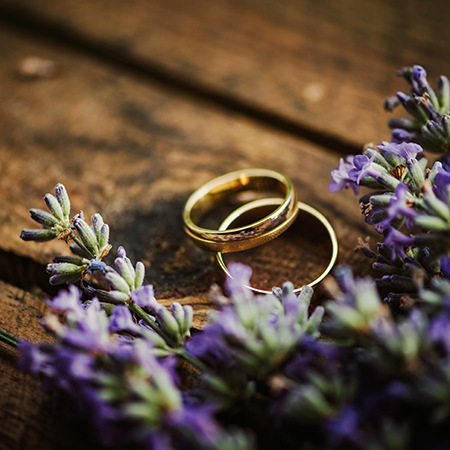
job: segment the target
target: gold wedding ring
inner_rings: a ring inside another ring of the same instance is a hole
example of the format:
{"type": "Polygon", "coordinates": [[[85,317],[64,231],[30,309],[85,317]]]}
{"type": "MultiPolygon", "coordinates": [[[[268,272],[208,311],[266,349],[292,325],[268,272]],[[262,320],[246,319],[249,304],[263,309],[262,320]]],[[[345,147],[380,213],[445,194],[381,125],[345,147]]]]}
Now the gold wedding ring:
{"type": "MultiPolygon", "coordinates": [[[[314,208],[302,202],[298,202],[297,207],[301,217],[302,212],[308,213],[320,221],[326,230],[331,241],[331,257],[324,271],[315,279],[307,284],[310,286],[315,286],[327,276],[336,262],[338,254],[338,241],[334,229],[326,217],[314,208]]],[[[280,199],[276,198],[263,198],[248,203],[241,206],[228,215],[219,227],[219,230],[226,230],[240,217],[244,214],[262,207],[275,206],[280,204],[280,199]]],[[[221,252],[217,252],[216,257],[219,265],[228,277],[232,278],[221,252]]],[[[250,286],[245,286],[258,294],[270,294],[272,291],[265,290],[250,286]]],[[[301,288],[294,289],[294,293],[301,292],[301,288]]]]}
{"type": "MultiPolygon", "coordinates": [[[[314,286],[326,277],[337,260],[338,244],[335,232],[329,221],[316,209],[302,202],[298,202],[291,181],[283,175],[275,171],[266,169],[247,169],[232,172],[214,179],[197,189],[187,200],[183,213],[185,231],[197,245],[217,253],[218,264],[228,277],[232,277],[224,260],[223,253],[240,252],[265,244],[285,232],[296,220],[300,212],[301,218],[305,212],[321,223],[326,230],[331,242],[331,256],[325,270],[307,285],[314,286]],[[213,215],[216,220],[216,224],[220,222],[220,214],[225,218],[217,229],[201,226],[208,215],[213,215]],[[217,212],[225,205],[234,204],[230,213],[217,212]],[[238,227],[232,225],[240,219],[238,227]],[[245,218],[252,223],[247,224],[245,218]]],[[[270,291],[246,285],[252,291],[263,294],[270,294],[270,291]]],[[[304,225],[308,222],[304,220],[298,224],[304,225]]],[[[293,291],[297,293],[302,289],[298,288],[293,291]]],[[[307,229],[315,229],[314,226],[307,229]]]]}
{"type": "Polygon", "coordinates": [[[299,211],[295,193],[291,181],[283,175],[273,170],[255,168],[235,171],[216,178],[207,183],[198,189],[190,196],[185,205],[183,216],[185,231],[198,245],[211,251],[227,253],[250,249],[261,245],[275,238],[285,231],[295,220],[299,211]],[[242,203],[247,203],[262,195],[266,197],[281,196],[277,199],[278,203],[274,204],[275,208],[271,213],[261,219],[247,225],[228,229],[212,229],[201,227],[198,223],[208,214],[223,203],[232,198],[242,197],[242,203]]]}

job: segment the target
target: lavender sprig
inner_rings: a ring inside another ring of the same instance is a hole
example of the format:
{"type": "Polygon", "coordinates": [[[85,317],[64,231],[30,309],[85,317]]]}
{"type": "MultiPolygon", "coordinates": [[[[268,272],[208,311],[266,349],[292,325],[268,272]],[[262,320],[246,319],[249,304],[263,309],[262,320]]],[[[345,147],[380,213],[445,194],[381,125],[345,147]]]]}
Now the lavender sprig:
{"type": "Polygon", "coordinates": [[[343,163],[331,173],[333,180],[330,184],[330,191],[335,192],[340,189],[353,186],[356,192],[361,185],[371,190],[360,199],[361,208],[367,223],[371,224],[384,238],[384,242],[378,245],[379,254],[362,245],[362,249],[366,255],[375,259],[373,267],[383,275],[378,284],[385,291],[386,299],[391,299],[416,292],[421,283],[428,283],[435,277],[440,275],[441,260],[448,258],[450,251],[450,176],[440,161],[436,161],[431,168],[427,168],[427,159],[421,156],[423,151],[419,144],[405,143],[384,143],[376,148],[368,148],[363,155],[357,155],[349,159],[349,163],[343,163]]]}
{"type": "Polygon", "coordinates": [[[112,247],[109,243],[109,226],[104,223],[102,216],[98,213],[92,216],[92,226],[87,225],[82,212],[70,219],[70,200],[65,187],[60,183],[55,186],[55,196],[46,193],[44,199],[49,212],[38,209],[30,209],[31,218],[42,225],[42,229],[23,229],[20,236],[24,240],[41,242],[59,238],[67,242],[73,241],[70,247],[75,256],[58,256],[52,264],[47,265],[47,272],[51,275],[49,283],[55,285],[67,283],[75,283],[81,280],[87,273],[91,273],[95,270],[105,270],[106,265],[102,261],[112,247]]]}
{"type": "Polygon", "coordinates": [[[91,420],[95,427],[101,442],[109,445],[123,443],[137,442],[144,448],[182,448],[186,445],[201,449],[226,449],[231,442],[239,448],[251,448],[250,438],[242,433],[231,434],[222,429],[215,420],[211,409],[191,405],[184,400],[181,392],[177,386],[178,378],[175,372],[175,363],[163,341],[155,341],[155,333],[134,322],[127,308],[120,305],[115,307],[110,318],[101,308],[97,299],[92,300],[87,306],[82,304],[80,291],[74,285],[67,291],[63,291],[47,304],[53,309],[46,315],[43,324],[56,338],[56,342],[36,346],[25,341],[19,343],[20,365],[22,369],[44,379],[44,387],[48,389],[58,388],[67,392],[76,398],[81,409],[91,420]],[[65,313],[65,321],[61,322],[58,316],[59,311],[65,313]]]}
{"type": "Polygon", "coordinates": [[[443,76],[439,77],[436,92],[427,81],[427,74],[423,67],[416,65],[412,67],[406,67],[398,74],[404,77],[411,87],[409,95],[399,91],[395,97],[388,98],[385,103],[385,110],[393,111],[400,104],[412,118],[391,119],[388,124],[392,130],[392,142],[396,143],[405,142],[415,142],[429,151],[437,153],[448,153],[450,146],[450,83],[447,77],[443,76]]]}
{"type": "Polygon", "coordinates": [[[71,233],[70,208],[70,201],[66,189],[62,184],[58,183],[55,188],[55,197],[51,194],[46,194],[44,200],[49,212],[39,209],[30,209],[30,213],[33,220],[44,227],[41,229],[23,229],[20,236],[23,240],[29,241],[31,240],[41,242],[48,241],[56,238],[65,239],[71,233]]]}
{"type": "Polygon", "coordinates": [[[229,269],[233,277],[227,280],[226,288],[231,297],[225,297],[216,289],[213,294],[213,299],[220,309],[211,315],[211,321],[202,333],[194,336],[187,344],[189,354],[201,360],[207,369],[205,376],[205,382],[219,404],[228,405],[234,398],[252,396],[254,392],[254,381],[262,379],[288,362],[303,339],[307,337],[318,338],[320,325],[324,311],[319,305],[310,316],[308,311],[312,294],[312,288],[304,287],[299,295],[294,294],[292,284],[288,283],[281,289],[275,289],[275,295],[255,296],[245,286],[249,285],[251,272],[248,267],[238,264],[230,264],[229,269]],[[234,393],[233,397],[229,396],[230,391],[234,393]]]}
{"type": "MultiPolygon", "coordinates": [[[[50,275],[50,284],[57,285],[66,283],[80,285],[86,296],[99,298],[104,308],[111,310],[106,304],[123,304],[148,327],[156,333],[173,351],[180,348],[185,339],[189,337],[193,314],[192,309],[189,305],[183,306],[176,302],[171,305],[171,313],[159,304],[154,297],[152,285],[143,285],[145,274],[145,268],[142,262],[137,262],[134,267],[123,246],[118,248],[118,256],[114,261],[115,269],[107,265],[103,260],[110,250],[109,238],[110,230],[99,213],[92,215],[92,225],[87,224],[82,211],[70,219],[70,202],[66,189],[62,184],[58,184],[55,189],[56,197],[46,194],[45,200],[51,214],[38,210],[32,210],[32,217],[44,226],[44,230],[23,230],[20,236],[26,240],[41,240],[42,231],[56,238],[64,239],[70,245],[73,255],[57,256],[52,263],[47,265],[47,271],[50,275]],[[96,288],[87,277],[95,271],[100,272],[111,289],[96,288]]],[[[181,352],[187,357],[187,353],[181,352]]]]}

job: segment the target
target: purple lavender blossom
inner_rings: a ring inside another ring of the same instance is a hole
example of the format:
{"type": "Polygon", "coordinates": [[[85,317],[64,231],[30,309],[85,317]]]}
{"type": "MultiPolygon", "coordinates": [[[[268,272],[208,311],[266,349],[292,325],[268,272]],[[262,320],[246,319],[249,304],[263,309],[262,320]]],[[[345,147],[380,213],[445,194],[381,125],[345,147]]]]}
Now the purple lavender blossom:
{"type": "Polygon", "coordinates": [[[55,373],[55,369],[52,364],[53,360],[52,355],[44,351],[42,351],[43,345],[39,346],[33,344],[27,341],[23,340],[18,344],[18,349],[20,356],[18,363],[19,368],[24,371],[28,372],[34,376],[43,375],[48,378],[52,378],[55,373]]]}
{"type": "Polygon", "coordinates": [[[416,142],[420,139],[420,135],[418,133],[414,133],[403,129],[398,128],[394,128],[392,131],[391,136],[391,142],[397,144],[408,142],[416,142]]]}
{"type": "Polygon", "coordinates": [[[230,263],[228,267],[229,272],[231,276],[226,278],[225,287],[226,292],[232,296],[241,296],[244,298],[251,298],[252,294],[248,287],[250,284],[250,280],[252,272],[251,268],[243,264],[237,263],[230,263]]]}
{"type": "Polygon", "coordinates": [[[231,298],[228,303],[222,302],[218,305],[220,310],[212,315],[212,320],[201,335],[194,336],[187,345],[187,350],[214,369],[218,369],[217,376],[226,378],[222,381],[226,384],[232,383],[227,377],[234,374],[230,371],[221,370],[228,366],[236,367],[238,372],[245,373],[252,377],[259,377],[269,372],[283,360],[288,359],[302,339],[307,336],[319,337],[318,328],[323,315],[323,307],[318,307],[309,317],[308,309],[313,291],[309,288],[304,288],[299,295],[294,295],[292,284],[285,284],[279,293],[280,299],[273,295],[255,295],[241,283],[247,283],[251,272],[241,264],[230,264],[230,270],[235,277],[226,284],[231,298]]]}
{"type": "Polygon", "coordinates": [[[448,203],[450,199],[450,173],[442,168],[440,168],[435,176],[433,181],[434,187],[433,191],[438,199],[439,199],[445,203],[448,203]]]}
{"type": "Polygon", "coordinates": [[[415,158],[418,153],[423,152],[423,149],[417,144],[409,142],[404,142],[400,143],[394,143],[386,144],[377,147],[381,150],[388,151],[393,154],[402,157],[405,161],[409,161],[413,158],[415,158]]]}
{"type": "MultiPolygon", "coordinates": [[[[126,256],[126,252],[123,247],[119,247],[118,252],[118,256],[114,261],[116,268],[116,270],[108,266],[105,271],[105,278],[111,287],[111,291],[104,291],[102,295],[109,296],[114,301],[119,301],[124,302],[128,301],[133,293],[137,291],[141,287],[144,280],[145,272],[145,266],[139,260],[134,268],[130,259],[126,256]]],[[[146,292],[142,291],[142,295],[145,296],[146,292]]]]}
{"type": "Polygon", "coordinates": [[[56,315],[50,313],[44,322],[56,335],[56,342],[36,345],[24,341],[19,344],[20,357],[19,365],[22,369],[44,378],[44,387],[63,389],[74,397],[82,410],[92,421],[100,439],[106,444],[135,440],[144,446],[164,442],[168,445],[186,445],[178,448],[212,448],[216,440],[232,438],[217,425],[210,408],[185,406],[177,385],[178,379],[173,358],[157,359],[150,341],[143,339],[129,339],[124,346],[123,341],[115,336],[115,332],[125,332],[139,334],[139,326],[135,324],[128,309],[123,305],[116,306],[110,318],[106,316],[95,299],[85,308],[81,305],[79,289],[72,287],[47,303],[61,312],[66,312],[66,322],[59,322],[56,315]]]}
{"type": "Polygon", "coordinates": [[[442,274],[446,279],[450,280],[450,257],[449,255],[445,255],[441,258],[440,263],[440,270],[442,274]]]}
{"type": "Polygon", "coordinates": [[[131,292],[131,297],[134,303],[141,307],[147,308],[151,308],[156,309],[161,306],[156,300],[154,294],[153,285],[143,285],[136,290],[131,292]]]}
{"type": "MultiPolygon", "coordinates": [[[[73,325],[69,328],[64,328],[60,333],[60,338],[71,346],[83,348],[90,351],[107,351],[110,344],[110,334],[108,328],[108,320],[104,311],[101,310],[100,305],[97,299],[93,299],[89,305],[85,309],[85,314],[73,320],[73,325]]],[[[47,326],[51,326],[47,319],[47,326]]]]}
{"type": "Polygon", "coordinates": [[[390,227],[386,231],[384,244],[391,247],[392,251],[392,259],[394,259],[398,256],[405,258],[405,247],[411,246],[414,242],[414,238],[411,236],[407,236],[398,230],[394,228],[390,227]]]}
{"type": "Polygon", "coordinates": [[[348,174],[350,179],[358,184],[359,184],[362,179],[366,177],[370,177],[377,178],[378,174],[379,174],[378,170],[372,167],[372,163],[373,163],[376,155],[372,155],[369,159],[369,157],[365,155],[356,155],[353,159],[353,167],[348,174]]]}
{"type": "Polygon", "coordinates": [[[351,446],[353,444],[361,440],[360,431],[359,429],[361,417],[360,411],[349,405],[345,405],[337,415],[328,420],[325,427],[328,444],[331,448],[339,448],[343,445],[351,446]]]}
{"type": "Polygon", "coordinates": [[[387,226],[394,220],[398,218],[406,218],[406,226],[410,229],[414,225],[413,220],[417,213],[411,206],[409,196],[411,195],[407,186],[403,183],[399,183],[396,188],[395,193],[396,197],[390,199],[389,206],[385,210],[387,213],[387,218],[382,222],[387,226]]]}
{"type": "Polygon", "coordinates": [[[359,193],[359,186],[351,179],[349,175],[349,171],[353,168],[353,156],[346,157],[347,161],[345,163],[343,158],[340,158],[339,166],[331,172],[331,176],[333,181],[329,183],[329,192],[337,192],[343,189],[343,188],[347,189],[351,187],[356,195],[359,193]]]}
{"type": "Polygon", "coordinates": [[[434,94],[434,92],[427,80],[427,72],[423,67],[418,65],[414,65],[412,69],[411,77],[413,90],[419,95],[428,94],[434,94]]]}
{"type": "Polygon", "coordinates": [[[392,137],[392,143],[411,142],[418,144],[432,152],[439,153],[448,153],[450,140],[450,129],[448,125],[450,108],[450,84],[448,78],[443,76],[439,77],[436,91],[430,86],[425,69],[420,66],[416,65],[412,67],[406,67],[400,72],[411,86],[411,92],[408,94],[401,92],[396,93],[397,101],[390,98],[385,102],[385,109],[391,111],[400,103],[412,118],[390,119],[389,126],[393,128],[392,137]]]}
{"type": "Polygon", "coordinates": [[[450,332],[449,334],[450,326],[450,317],[447,311],[442,314],[436,316],[430,324],[429,333],[429,337],[431,341],[442,346],[445,351],[447,356],[450,356],[450,332]]]}
{"type": "Polygon", "coordinates": [[[82,295],[81,291],[77,287],[73,285],[69,285],[67,290],[59,290],[58,295],[53,298],[46,301],[47,305],[56,310],[74,314],[74,317],[80,317],[84,315],[85,311],[83,307],[81,299],[82,295]]]}
{"type": "Polygon", "coordinates": [[[133,321],[132,316],[129,310],[126,306],[122,305],[116,305],[113,310],[109,320],[109,330],[111,333],[122,332],[126,332],[130,333],[134,335],[139,335],[141,331],[141,327],[139,326],[133,321]]]}

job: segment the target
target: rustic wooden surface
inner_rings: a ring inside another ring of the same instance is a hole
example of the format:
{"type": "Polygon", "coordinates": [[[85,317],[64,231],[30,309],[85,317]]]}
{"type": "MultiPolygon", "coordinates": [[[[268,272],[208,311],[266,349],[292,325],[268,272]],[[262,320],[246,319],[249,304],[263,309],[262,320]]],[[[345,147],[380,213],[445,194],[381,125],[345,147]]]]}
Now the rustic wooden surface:
{"type": "MultiPolygon", "coordinates": [[[[43,206],[42,196],[60,182],[67,186],[74,212],[82,208],[87,216],[99,211],[110,225],[113,246],[124,245],[133,261],[142,260],[147,266],[146,282],[153,283],[157,296],[167,305],[174,299],[194,306],[196,329],[204,325],[209,307],[208,287],[221,280],[212,255],[193,246],[182,230],[181,212],[188,195],[201,184],[224,172],[247,167],[268,167],[283,172],[293,180],[300,199],[321,210],[335,226],[340,244],[339,262],[352,265],[359,274],[369,273],[368,262],[354,251],[357,237],[371,234],[360,217],[356,198],[350,193],[328,194],[329,173],[343,154],[358,151],[365,142],[389,138],[382,104],[385,97],[406,86],[393,74],[405,64],[423,63],[434,80],[440,73],[449,73],[450,30],[441,21],[450,11],[450,3],[436,0],[432,8],[420,1],[372,2],[349,0],[338,2],[242,0],[177,2],[173,1],[82,2],[71,0],[0,0],[0,279],[0,326],[35,342],[46,339],[39,325],[44,297],[55,293],[49,287],[44,267],[58,253],[67,251],[62,243],[38,244],[20,241],[20,229],[33,226],[27,209],[43,206]],[[21,65],[30,55],[54,61],[56,73],[48,78],[28,79],[21,74],[21,65]]],[[[30,378],[16,371],[14,352],[0,344],[0,449],[92,448],[95,444],[65,398],[42,393],[30,378]]],[[[255,270],[270,262],[291,279],[306,279],[318,269],[319,261],[307,261],[309,247],[299,251],[297,264],[286,264],[285,252],[268,251],[255,270]]],[[[326,243],[315,241],[316,258],[326,252],[326,243]]]]}

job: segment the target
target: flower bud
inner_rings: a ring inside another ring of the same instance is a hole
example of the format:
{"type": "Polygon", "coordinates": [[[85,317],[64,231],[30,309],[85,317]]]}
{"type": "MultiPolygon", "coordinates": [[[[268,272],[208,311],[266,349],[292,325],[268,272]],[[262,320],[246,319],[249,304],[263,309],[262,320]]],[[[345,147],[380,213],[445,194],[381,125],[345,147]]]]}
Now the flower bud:
{"type": "Polygon", "coordinates": [[[58,234],[49,229],[41,229],[35,230],[23,229],[20,234],[20,238],[26,241],[32,241],[43,242],[51,240],[57,237],[58,234]]]}
{"type": "Polygon", "coordinates": [[[423,198],[426,206],[430,209],[437,215],[447,222],[450,222],[450,213],[449,206],[445,203],[438,199],[433,192],[425,192],[423,198]]]}
{"type": "Polygon", "coordinates": [[[92,227],[97,239],[97,241],[99,240],[100,236],[101,229],[104,224],[104,222],[102,217],[98,212],[91,217],[92,223],[92,227]]]}
{"type": "Polygon", "coordinates": [[[107,224],[103,224],[100,230],[99,235],[97,239],[99,248],[101,250],[103,250],[108,246],[109,242],[109,234],[110,230],[108,225],[107,224]]]}
{"type": "Polygon", "coordinates": [[[73,255],[59,255],[54,258],[54,263],[71,263],[79,266],[83,265],[87,263],[87,260],[84,259],[73,255]]]}
{"type": "Polygon", "coordinates": [[[64,215],[61,206],[56,198],[51,194],[46,194],[44,198],[44,200],[49,210],[53,216],[54,216],[59,220],[64,220],[64,215]]]}
{"type": "Polygon", "coordinates": [[[178,324],[176,319],[170,313],[166,308],[163,307],[157,311],[155,315],[157,319],[158,323],[162,330],[177,340],[181,339],[180,338],[180,332],[178,324]]]}
{"type": "Polygon", "coordinates": [[[184,305],[184,323],[182,329],[183,331],[184,329],[184,334],[190,333],[191,325],[192,327],[193,315],[193,309],[190,305],[186,305],[185,307],[184,305]]]}
{"type": "Polygon", "coordinates": [[[117,270],[121,276],[126,282],[130,288],[134,288],[134,280],[135,278],[134,269],[130,269],[130,265],[126,262],[125,258],[115,258],[115,263],[117,270]]]}
{"type": "Polygon", "coordinates": [[[449,231],[449,223],[444,221],[437,217],[422,215],[415,217],[414,222],[415,224],[426,229],[439,232],[444,231],[449,231]]]}
{"type": "Polygon", "coordinates": [[[57,285],[69,283],[74,283],[78,282],[81,278],[81,272],[77,273],[78,272],[72,272],[74,273],[61,274],[57,273],[59,274],[52,275],[49,279],[50,286],[51,285],[57,285]]]}
{"type": "Polygon", "coordinates": [[[445,76],[440,76],[437,83],[437,95],[440,107],[440,111],[443,113],[448,113],[450,106],[450,84],[448,78],[445,76]]]}
{"type": "Polygon", "coordinates": [[[108,282],[114,290],[117,290],[127,294],[130,295],[130,288],[125,279],[112,269],[111,269],[106,272],[105,277],[108,282]]]}
{"type": "Polygon", "coordinates": [[[60,204],[61,208],[64,218],[68,219],[70,214],[70,201],[66,190],[63,184],[59,183],[55,186],[55,193],[59,204],[60,204]]]}
{"type": "Polygon", "coordinates": [[[320,334],[318,330],[323,318],[325,310],[322,306],[317,306],[314,311],[311,315],[307,323],[307,325],[305,331],[313,336],[320,334]]]}
{"type": "Polygon", "coordinates": [[[177,302],[173,302],[171,305],[171,309],[173,316],[176,320],[180,329],[183,328],[184,324],[184,312],[183,308],[181,304],[177,302]]]}
{"type": "Polygon", "coordinates": [[[102,300],[106,301],[110,301],[113,303],[123,303],[129,300],[129,295],[124,292],[117,290],[111,290],[109,291],[102,291],[102,300]]]}
{"type": "Polygon", "coordinates": [[[92,229],[83,219],[78,218],[74,220],[74,225],[78,232],[84,244],[89,252],[91,252],[92,257],[98,255],[98,251],[97,240],[94,232],[92,229]]]}
{"type": "Polygon", "coordinates": [[[407,95],[402,92],[398,92],[397,97],[400,102],[408,113],[415,118],[422,122],[426,122],[428,119],[426,112],[421,108],[419,106],[411,96],[407,95]]]}
{"type": "Polygon", "coordinates": [[[51,214],[45,211],[38,209],[30,209],[29,211],[33,220],[46,227],[50,228],[54,226],[58,223],[58,220],[51,214]]]}
{"type": "Polygon", "coordinates": [[[138,289],[142,284],[144,280],[145,274],[145,267],[143,263],[139,261],[136,263],[135,276],[134,285],[134,289],[138,289]]]}
{"type": "Polygon", "coordinates": [[[86,266],[82,266],[67,262],[61,262],[59,263],[52,263],[47,265],[46,269],[48,274],[58,274],[65,275],[76,274],[81,275],[86,266]]]}

